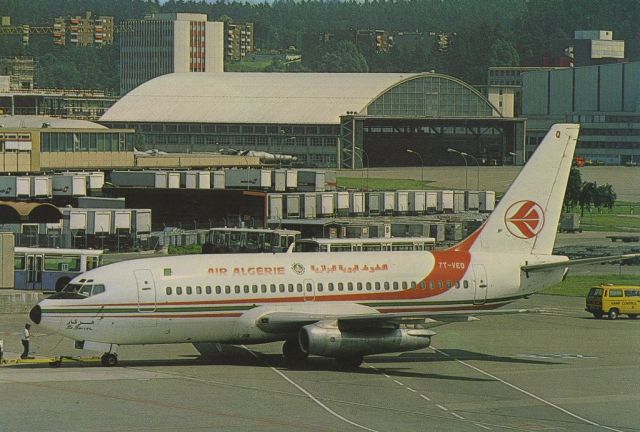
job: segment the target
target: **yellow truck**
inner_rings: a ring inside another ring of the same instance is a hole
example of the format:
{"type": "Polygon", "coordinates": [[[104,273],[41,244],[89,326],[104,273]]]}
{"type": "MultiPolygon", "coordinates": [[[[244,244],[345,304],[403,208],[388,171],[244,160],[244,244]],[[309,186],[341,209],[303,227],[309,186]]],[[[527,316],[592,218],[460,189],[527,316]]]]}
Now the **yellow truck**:
{"type": "Polygon", "coordinates": [[[591,288],[586,298],[586,311],[592,313],[595,318],[600,319],[606,314],[612,320],[617,319],[620,314],[627,314],[629,318],[634,319],[640,314],[640,286],[612,285],[602,285],[591,288]]]}

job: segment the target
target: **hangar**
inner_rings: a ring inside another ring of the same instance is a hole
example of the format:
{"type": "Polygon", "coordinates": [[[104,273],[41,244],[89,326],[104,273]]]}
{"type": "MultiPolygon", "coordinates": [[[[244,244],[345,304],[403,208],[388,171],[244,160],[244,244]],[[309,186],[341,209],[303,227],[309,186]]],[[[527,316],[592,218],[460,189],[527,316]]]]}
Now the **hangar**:
{"type": "Polygon", "coordinates": [[[418,155],[423,165],[460,164],[459,156],[446,150],[452,148],[476,157],[479,164],[496,165],[524,161],[525,120],[506,117],[473,87],[454,77],[436,73],[368,73],[173,73],[156,78],[141,85],[123,97],[101,117],[100,122],[109,127],[130,128],[143,135],[145,149],[156,149],[172,152],[196,152],[225,150],[255,150],[295,155],[301,165],[321,167],[400,166],[416,165],[418,155]]]}

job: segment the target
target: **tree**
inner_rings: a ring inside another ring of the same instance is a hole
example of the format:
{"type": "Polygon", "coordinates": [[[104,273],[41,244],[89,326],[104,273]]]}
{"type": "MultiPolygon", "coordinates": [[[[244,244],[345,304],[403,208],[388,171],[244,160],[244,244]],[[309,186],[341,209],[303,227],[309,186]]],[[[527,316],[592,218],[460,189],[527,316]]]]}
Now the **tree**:
{"type": "Polygon", "coordinates": [[[586,182],[582,184],[579,198],[579,202],[581,209],[581,215],[584,216],[584,211],[585,207],[590,207],[592,203],[593,205],[595,193],[597,186],[596,182],[586,182]]]}
{"type": "Polygon", "coordinates": [[[563,203],[566,211],[568,211],[580,202],[580,195],[582,186],[581,173],[577,168],[573,167],[570,171],[567,187],[563,203]]]}
{"type": "Polygon", "coordinates": [[[346,41],[340,41],[334,44],[328,44],[323,48],[324,53],[320,55],[317,64],[312,66],[312,70],[320,72],[368,72],[369,68],[365,58],[353,43],[346,41]]]}
{"type": "Polygon", "coordinates": [[[489,58],[488,62],[489,66],[516,66],[520,64],[520,57],[515,47],[511,42],[501,39],[497,39],[491,46],[489,50],[489,58]]]}

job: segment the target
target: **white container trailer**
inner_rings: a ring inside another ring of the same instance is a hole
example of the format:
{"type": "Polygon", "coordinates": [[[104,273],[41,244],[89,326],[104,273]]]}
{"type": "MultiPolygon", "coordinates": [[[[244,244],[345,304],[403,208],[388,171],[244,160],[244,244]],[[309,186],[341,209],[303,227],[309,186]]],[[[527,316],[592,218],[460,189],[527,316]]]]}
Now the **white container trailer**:
{"type": "Polygon", "coordinates": [[[395,192],[391,191],[382,191],[383,201],[383,213],[386,215],[392,215],[395,210],[396,204],[396,199],[395,192]]]}
{"type": "Polygon", "coordinates": [[[349,213],[350,200],[349,196],[349,192],[344,191],[340,191],[335,193],[334,198],[335,199],[334,204],[334,208],[338,216],[347,216],[349,213]]]}
{"type": "Polygon", "coordinates": [[[214,170],[216,171],[211,171],[210,180],[210,184],[212,189],[218,189],[216,190],[225,189],[225,171],[223,170],[214,170]]]}
{"type": "Polygon", "coordinates": [[[352,215],[364,215],[366,210],[365,201],[365,193],[357,191],[351,191],[349,197],[349,213],[352,215]]]}
{"type": "Polygon", "coordinates": [[[336,171],[332,170],[326,170],[325,173],[325,191],[336,191],[337,189],[337,176],[336,171]]]}
{"type": "Polygon", "coordinates": [[[112,234],[112,218],[114,211],[106,209],[90,209],[87,211],[88,221],[88,225],[87,234],[112,234]]]}
{"type": "Polygon", "coordinates": [[[495,191],[479,191],[479,212],[490,212],[494,210],[495,206],[495,191]]]}
{"type": "Polygon", "coordinates": [[[271,171],[266,169],[236,169],[226,170],[225,175],[225,187],[235,189],[261,189],[268,190],[271,186],[271,171]]]}
{"type": "Polygon", "coordinates": [[[116,171],[111,172],[110,178],[113,185],[119,187],[138,187],[161,188],[167,188],[167,172],[163,171],[146,170],[144,171],[116,171]]]}
{"type": "Polygon", "coordinates": [[[283,169],[276,169],[272,171],[272,180],[271,187],[273,191],[278,192],[286,192],[287,174],[287,170],[283,169]]]}
{"type": "Polygon", "coordinates": [[[465,191],[465,209],[468,211],[478,211],[479,209],[479,192],[477,191],[465,191]]]}
{"type": "Polygon", "coordinates": [[[409,191],[395,191],[395,205],[394,212],[398,214],[407,214],[409,210],[409,191]]]}
{"type": "Polygon", "coordinates": [[[31,192],[30,194],[31,198],[40,199],[51,199],[53,192],[53,184],[52,180],[50,176],[34,176],[30,177],[31,181],[31,192]]]}
{"type": "Polygon", "coordinates": [[[367,205],[366,210],[368,215],[378,215],[384,212],[384,203],[383,192],[366,192],[366,203],[367,205]]]}
{"type": "Polygon", "coordinates": [[[211,173],[208,171],[185,171],[180,173],[180,186],[189,189],[211,189],[211,173]]]}
{"type": "Polygon", "coordinates": [[[437,192],[433,191],[425,191],[425,200],[426,212],[429,213],[433,213],[437,211],[437,207],[438,199],[437,192]]]}
{"type": "Polygon", "coordinates": [[[301,217],[305,219],[313,219],[317,217],[317,210],[316,206],[317,202],[317,197],[316,193],[304,193],[300,194],[302,199],[302,203],[301,207],[302,213],[301,217]]]}
{"type": "Polygon", "coordinates": [[[86,173],[86,179],[87,189],[90,191],[100,191],[103,189],[105,181],[105,176],[104,172],[98,171],[90,172],[86,173]]]}
{"type": "Polygon", "coordinates": [[[63,215],[63,231],[68,232],[86,231],[88,228],[88,209],[79,209],[67,207],[61,208],[63,215]]]}
{"type": "Polygon", "coordinates": [[[53,186],[52,191],[54,196],[66,196],[79,197],[87,195],[87,185],[85,177],[83,175],[69,174],[57,174],[52,177],[53,186]]]}
{"type": "Polygon", "coordinates": [[[464,212],[465,210],[465,192],[463,191],[456,190],[455,192],[454,190],[453,203],[453,212],[455,213],[464,212]]]}
{"type": "Polygon", "coordinates": [[[334,198],[334,193],[328,192],[321,192],[316,194],[316,200],[317,198],[316,207],[317,216],[326,217],[335,215],[334,198]]]}
{"type": "Polygon", "coordinates": [[[415,215],[421,215],[426,213],[426,195],[425,191],[409,191],[408,199],[409,201],[409,212],[415,215]]]}
{"type": "Polygon", "coordinates": [[[268,196],[268,208],[269,210],[268,219],[273,220],[277,220],[285,218],[284,211],[284,202],[282,194],[278,194],[270,193],[268,196]]]}
{"type": "Polygon", "coordinates": [[[152,222],[150,209],[134,209],[134,225],[136,234],[146,234],[151,232],[152,222]]]}
{"type": "Polygon", "coordinates": [[[453,200],[454,198],[454,194],[452,190],[444,190],[440,191],[437,191],[437,211],[441,213],[452,213],[454,206],[453,200]]]}
{"type": "Polygon", "coordinates": [[[0,176],[0,199],[27,199],[30,197],[31,181],[29,177],[25,176],[0,176]]]}
{"type": "Polygon", "coordinates": [[[300,218],[301,202],[300,194],[295,193],[285,194],[285,206],[286,218],[300,218]]]}

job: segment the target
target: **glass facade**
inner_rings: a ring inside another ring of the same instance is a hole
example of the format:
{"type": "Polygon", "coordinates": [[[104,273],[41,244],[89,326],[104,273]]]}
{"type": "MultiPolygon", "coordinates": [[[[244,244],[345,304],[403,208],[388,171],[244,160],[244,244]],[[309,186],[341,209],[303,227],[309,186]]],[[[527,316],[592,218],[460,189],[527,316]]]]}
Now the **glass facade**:
{"type": "Polygon", "coordinates": [[[84,132],[41,132],[41,152],[133,152],[133,145],[134,135],[130,133],[106,133],[84,132]]]}
{"type": "Polygon", "coordinates": [[[369,105],[367,111],[367,115],[380,116],[386,115],[393,116],[441,117],[490,117],[494,114],[491,105],[475,90],[459,81],[450,78],[439,76],[422,76],[404,82],[392,88],[376,99],[369,105]]]}

